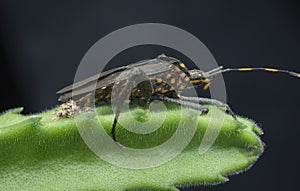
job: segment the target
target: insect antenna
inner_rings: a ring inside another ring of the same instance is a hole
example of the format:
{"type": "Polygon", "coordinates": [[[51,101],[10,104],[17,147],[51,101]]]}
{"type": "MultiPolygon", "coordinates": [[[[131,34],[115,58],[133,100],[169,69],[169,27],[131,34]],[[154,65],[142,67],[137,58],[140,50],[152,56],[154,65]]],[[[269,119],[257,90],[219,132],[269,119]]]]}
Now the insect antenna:
{"type": "Polygon", "coordinates": [[[288,75],[300,78],[300,74],[292,71],[278,69],[272,68],[265,68],[261,67],[253,68],[223,68],[221,65],[220,67],[213,69],[207,72],[207,77],[210,77],[223,73],[235,71],[241,72],[254,71],[263,71],[267,72],[282,73],[288,74],[288,75]]]}

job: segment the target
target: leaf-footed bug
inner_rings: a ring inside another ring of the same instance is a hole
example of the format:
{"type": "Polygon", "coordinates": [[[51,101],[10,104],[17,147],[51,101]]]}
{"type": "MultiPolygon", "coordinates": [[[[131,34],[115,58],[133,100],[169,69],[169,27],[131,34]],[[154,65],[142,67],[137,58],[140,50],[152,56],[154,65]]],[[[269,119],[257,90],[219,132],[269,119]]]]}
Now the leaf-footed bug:
{"type": "Polygon", "coordinates": [[[207,72],[197,69],[190,70],[178,59],[162,54],[153,59],[146,60],[125,66],[115,68],[90,77],[86,79],[61,89],[56,93],[62,94],[59,99],[60,102],[65,102],[71,99],[75,101],[80,107],[90,107],[93,103],[96,105],[103,105],[111,103],[111,98],[116,97],[116,112],[111,131],[111,134],[114,141],[119,144],[116,137],[115,132],[116,127],[121,110],[121,107],[128,95],[131,101],[138,101],[137,103],[142,106],[152,100],[158,100],[165,101],[200,111],[202,115],[208,114],[208,108],[202,104],[210,104],[219,107],[225,108],[234,119],[237,119],[236,116],[227,104],[214,99],[199,97],[190,97],[181,95],[181,91],[193,87],[203,86],[204,91],[208,89],[213,77],[222,73],[236,71],[244,72],[249,71],[262,71],[288,74],[288,75],[300,78],[300,74],[291,71],[260,67],[256,68],[224,68],[221,66],[207,72]],[[140,83],[135,83],[141,76],[149,79],[140,83]],[[90,93],[95,90],[94,94],[90,93]]]}

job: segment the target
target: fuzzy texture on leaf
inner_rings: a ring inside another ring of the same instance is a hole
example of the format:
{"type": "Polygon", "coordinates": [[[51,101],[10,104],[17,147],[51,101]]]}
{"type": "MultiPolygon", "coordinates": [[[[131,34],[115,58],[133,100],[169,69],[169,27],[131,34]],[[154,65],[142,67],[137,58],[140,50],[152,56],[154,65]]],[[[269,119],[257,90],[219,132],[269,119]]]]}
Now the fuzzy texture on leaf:
{"type": "MultiPolygon", "coordinates": [[[[16,108],[0,115],[0,190],[176,190],[181,187],[198,184],[216,184],[228,181],[227,176],[241,172],[247,169],[256,162],[263,150],[263,144],[258,136],[262,134],[261,130],[253,121],[239,117],[237,122],[231,116],[226,115],[221,131],[212,147],[205,154],[199,154],[199,146],[211,118],[210,115],[200,116],[198,126],[194,136],[190,143],[180,154],[170,161],[158,167],[138,170],[121,168],[110,164],[100,159],[90,150],[82,139],[73,118],[63,119],[52,121],[54,110],[34,115],[25,116],[20,114],[23,108],[16,108]]],[[[175,107],[167,111],[167,116],[161,128],[150,134],[140,136],[117,126],[117,138],[124,144],[134,148],[141,148],[154,146],[169,138],[176,129],[181,110],[175,107]]],[[[114,115],[112,115],[107,107],[98,108],[105,129],[109,134],[114,115]]],[[[137,120],[143,121],[148,116],[144,109],[135,109],[131,113],[137,120]]],[[[153,118],[161,112],[155,112],[153,118]]],[[[121,115],[130,115],[130,113],[123,113],[121,115]]],[[[191,120],[187,118],[183,120],[191,120]]]]}

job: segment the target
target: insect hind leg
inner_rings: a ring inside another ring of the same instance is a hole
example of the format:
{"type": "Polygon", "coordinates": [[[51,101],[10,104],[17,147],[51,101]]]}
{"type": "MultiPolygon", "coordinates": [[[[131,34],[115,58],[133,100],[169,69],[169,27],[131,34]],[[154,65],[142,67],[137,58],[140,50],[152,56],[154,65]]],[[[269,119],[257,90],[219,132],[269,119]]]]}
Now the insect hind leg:
{"type": "MultiPolygon", "coordinates": [[[[121,112],[122,107],[126,99],[129,98],[132,92],[132,88],[136,86],[137,86],[139,81],[142,81],[142,83],[147,79],[148,79],[146,74],[140,69],[136,67],[126,70],[124,74],[120,74],[126,76],[125,80],[122,81],[122,86],[120,82],[114,85],[118,96],[116,98],[115,96],[115,101],[116,107],[114,120],[112,125],[111,134],[113,139],[118,146],[123,147],[125,147],[123,145],[118,142],[116,135],[116,124],[117,126],[119,116],[121,112]]],[[[143,89],[136,87],[140,89],[140,94],[146,94],[145,99],[147,100],[151,96],[151,92],[152,92],[150,88],[152,88],[150,84],[150,87],[147,87],[143,89]]]]}

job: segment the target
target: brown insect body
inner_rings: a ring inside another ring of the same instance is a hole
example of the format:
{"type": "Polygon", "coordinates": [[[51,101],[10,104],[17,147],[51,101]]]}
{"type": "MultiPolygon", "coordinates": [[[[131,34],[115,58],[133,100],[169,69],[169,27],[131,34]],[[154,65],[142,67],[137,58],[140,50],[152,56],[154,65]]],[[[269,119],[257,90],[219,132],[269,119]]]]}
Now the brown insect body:
{"type": "MultiPolygon", "coordinates": [[[[224,68],[221,66],[206,72],[196,69],[192,70],[188,70],[182,62],[175,58],[160,55],[156,58],[142,61],[133,64],[112,69],[93,76],[72,85],[68,86],[56,93],[63,94],[58,101],[65,102],[71,99],[80,107],[89,107],[95,105],[102,105],[110,103],[112,98],[117,98],[117,108],[111,131],[113,140],[118,143],[116,138],[115,131],[122,106],[128,94],[131,101],[138,101],[139,105],[144,106],[148,101],[158,99],[200,111],[202,115],[208,114],[208,108],[203,105],[208,104],[213,105],[225,109],[233,118],[237,120],[236,116],[227,104],[220,101],[208,98],[198,97],[188,97],[181,95],[181,91],[194,87],[203,85],[204,90],[208,89],[213,76],[226,72],[237,71],[247,72],[248,71],[263,71],[288,74],[288,75],[300,78],[300,74],[290,71],[271,68],[224,68]],[[148,77],[139,84],[138,76],[148,77]]],[[[58,111],[57,115],[65,116],[69,117],[69,111],[69,107],[63,107],[62,111],[58,111]]]]}
{"type": "MultiPolygon", "coordinates": [[[[134,64],[113,69],[93,76],[85,80],[64,88],[56,93],[63,94],[59,99],[60,102],[64,102],[72,98],[72,99],[76,101],[78,105],[87,107],[93,105],[93,101],[96,106],[108,104],[111,102],[112,93],[113,88],[116,88],[116,81],[120,83],[119,87],[125,86],[126,80],[124,79],[118,79],[121,73],[132,68],[137,67],[149,77],[151,96],[164,95],[174,98],[178,98],[178,95],[176,91],[181,91],[185,89],[190,81],[190,75],[185,65],[177,59],[163,55],[157,56],[157,58],[138,62],[134,64]],[[95,86],[96,82],[96,89],[93,95],[93,89],[95,86]]],[[[141,83],[140,85],[132,89],[130,99],[132,100],[139,99],[143,99],[145,91],[141,90],[145,85],[145,83],[141,83]]],[[[196,85],[201,85],[207,81],[202,80],[200,84],[198,80],[196,85]]]]}

